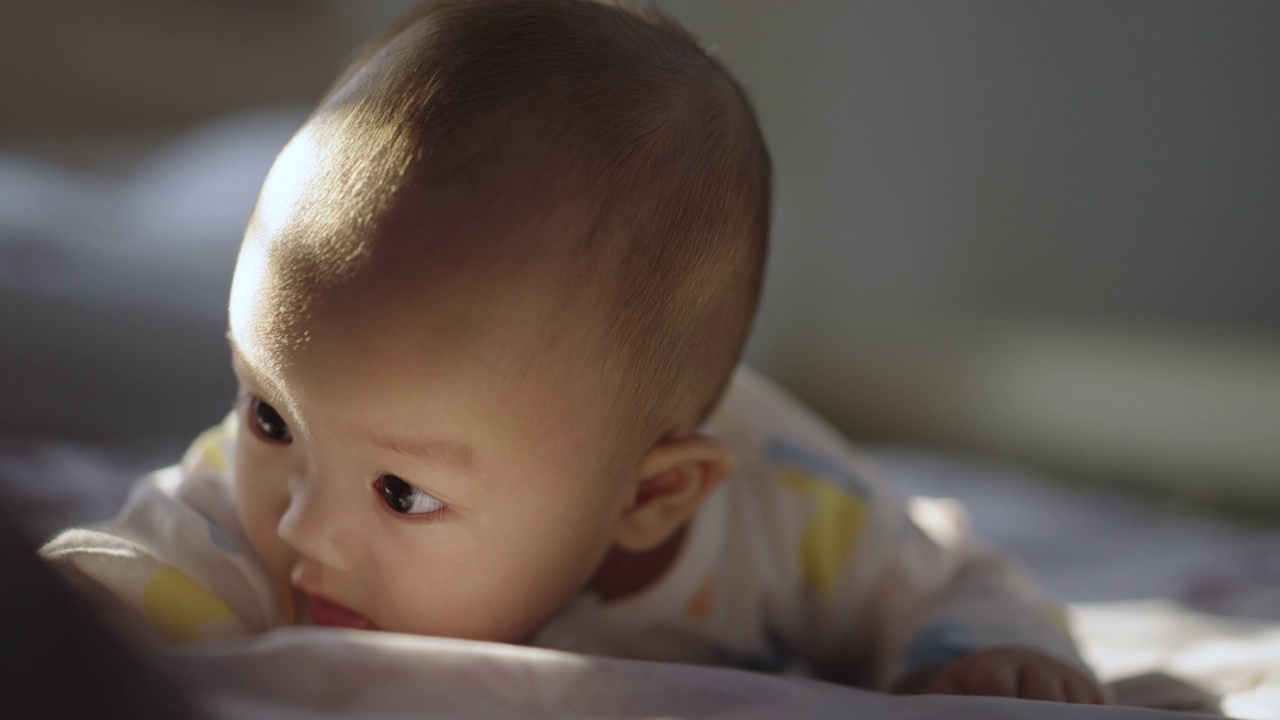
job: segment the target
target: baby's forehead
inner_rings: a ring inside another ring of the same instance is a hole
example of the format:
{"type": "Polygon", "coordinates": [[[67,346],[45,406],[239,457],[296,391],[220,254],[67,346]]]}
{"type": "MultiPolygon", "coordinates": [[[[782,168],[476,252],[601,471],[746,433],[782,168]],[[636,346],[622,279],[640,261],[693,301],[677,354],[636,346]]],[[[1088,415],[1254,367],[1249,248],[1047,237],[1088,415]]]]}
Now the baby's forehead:
{"type": "Polygon", "coordinates": [[[270,313],[277,323],[362,323],[374,315],[409,326],[426,324],[436,328],[519,313],[528,321],[544,325],[558,317],[561,324],[586,321],[590,286],[601,283],[600,268],[569,249],[565,239],[581,230],[561,213],[521,216],[484,204],[478,210],[456,209],[444,216],[432,212],[433,203],[407,198],[388,208],[372,223],[317,228],[307,221],[271,240],[265,249],[268,258],[263,301],[286,312],[270,313]]]}
{"type": "MultiPolygon", "coordinates": [[[[293,366],[303,373],[328,368],[355,383],[377,382],[389,372],[423,363],[422,372],[429,375],[440,369],[432,358],[466,358],[476,372],[492,371],[495,377],[521,376],[527,384],[564,386],[569,396],[611,396],[612,378],[596,347],[602,332],[596,303],[580,302],[556,274],[540,271],[509,272],[478,262],[444,271],[419,273],[417,269],[374,262],[349,281],[292,293],[290,312],[280,313],[278,300],[266,299],[248,325],[256,338],[257,360],[274,367],[293,366]]],[[[291,271],[282,266],[282,277],[291,271]]]]}

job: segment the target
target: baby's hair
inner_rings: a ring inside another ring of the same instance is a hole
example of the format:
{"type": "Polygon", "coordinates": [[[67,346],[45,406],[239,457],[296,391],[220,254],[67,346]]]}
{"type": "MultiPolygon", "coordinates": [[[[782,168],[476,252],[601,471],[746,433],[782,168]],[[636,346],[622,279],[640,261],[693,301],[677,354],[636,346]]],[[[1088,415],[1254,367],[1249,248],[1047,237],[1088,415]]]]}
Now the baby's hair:
{"type": "Polygon", "coordinates": [[[601,328],[594,360],[609,366],[621,381],[618,397],[605,399],[625,413],[625,439],[640,446],[684,426],[699,425],[720,398],[743,351],[760,296],[770,217],[772,164],[745,93],[713,55],[676,22],[653,7],[587,0],[441,0],[422,5],[361,51],[316,113],[339,107],[346,127],[362,128],[372,137],[388,138],[372,128],[395,128],[394,136],[351,161],[369,171],[351,187],[388,196],[419,191],[457,196],[451,206],[539,214],[548,204],[569,209],[580,231],[565,234],[556,247],[509,247],[503,239],[489,240],[503,251],[565,259],[576,303],[591,303],[601,328]],[[395,70],[374,75],[366,71],[375,58],[390,61],[395,70]]]}

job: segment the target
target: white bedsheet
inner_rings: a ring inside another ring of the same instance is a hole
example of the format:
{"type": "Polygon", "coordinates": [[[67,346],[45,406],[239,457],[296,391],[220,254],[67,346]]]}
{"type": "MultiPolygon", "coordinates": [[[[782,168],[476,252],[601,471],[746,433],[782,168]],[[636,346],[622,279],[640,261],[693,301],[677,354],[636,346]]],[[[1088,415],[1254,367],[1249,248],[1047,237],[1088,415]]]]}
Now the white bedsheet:
{"type": "Polygon", "coordinates": [[[1167,601],[1134,601],[1121,603],[1080,604],[1072,608],[1072,623],[1084,647],[1085,655],[1104,681],[1119,681],[1115,692],[1121,701],[1151,705],[1174,706],[1195,701],[1196,691],[1165,680],[1178,679],[1217,697],[1226,716],[1264,720],[1280,720],[1280,622],[1229,618],[1192,612],[1180,604],[1167,601]],[[1169,678],[1140,678],[1154,670],[1166,674],[1169,678]]]}
{"type": "MultiPolygon", "coordinates": [[[[1047,720],[1176,720],[1186,713],[1119,706],[1081,706],[988,698],[936,696],[896,697],[808,680],[734,670],[586,657],[545,650],[433,638],[313,628],[285,628],[248,643],[171,653],[166,664],[189,681],[199,703],[215,717],[239,720],[349,718],[609,718],[700,718],[722,720],[809,718],[973,719],[1036,718],[1047,720]]],[[[1280,684],[1273,668],[1266,696],[1255,678],[1233,698],[1241,708],[1259,711],[1247,717],[1280,717],[1265,711],[1280,684]]],[[[1250,641],[1261,652],[1280,652],[1280,627],[1250,641]]],[[[1109,608],[1087,622],[1104,625],[1129,616],[1123,608],[1109,608]]],[[[1206,641],[1217,632],[1205,625],[1206,641]]],[[[1143,699],[1141,686],[1129,699],[1143,699]]],[[[1145,697],[1162,700],[1158,692],[1145,697]]]]}

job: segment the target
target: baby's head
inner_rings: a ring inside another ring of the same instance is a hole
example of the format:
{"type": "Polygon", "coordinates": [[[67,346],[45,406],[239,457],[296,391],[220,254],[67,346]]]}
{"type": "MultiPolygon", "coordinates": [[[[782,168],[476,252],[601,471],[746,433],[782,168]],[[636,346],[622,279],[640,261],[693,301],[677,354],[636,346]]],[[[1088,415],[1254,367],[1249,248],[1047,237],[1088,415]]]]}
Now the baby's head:
{"type": "Polygon", "coordinates": [[[317,621],[426,634],[506,641],[523,641],[595,577],[608,550],[641,554],[666,545],[731,467],[725,448],[697,430],[721,395],[742,351],[758,300],[769,222],[771,168],[747,100],[727,73],[681,27],[657,13],[584,0],[457,0],[427,4],[362,53],[282,153],[263,188],[241,250],[231,294],[229,331],[243,394],[236,479],[239,513],[253,544],[276,579],[303,592],[317,621]]]}

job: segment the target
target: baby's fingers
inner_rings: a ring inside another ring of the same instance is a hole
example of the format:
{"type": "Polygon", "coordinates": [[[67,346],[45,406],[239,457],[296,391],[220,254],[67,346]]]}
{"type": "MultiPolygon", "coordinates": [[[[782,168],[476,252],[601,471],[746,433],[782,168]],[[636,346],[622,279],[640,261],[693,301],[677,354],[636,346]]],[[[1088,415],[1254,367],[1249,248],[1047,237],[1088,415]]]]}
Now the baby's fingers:
{"type": "Polygon", "coordinates": [[[998,662],[973,665],[963,683],[967,694],[972,695],[1006,697],[1014,698],[1019,696],[1018,668],[1010,664],[998,662]]]}
{"type": "Polygon", "coordinates": [[[1072,674],[1063,678],[1062,684],[1064,695],[1064,701],[1072,703],[1085,704],[1109,704],[1107,699],[1101,687],[1095,682],[1077,674],[1072,674]]]}
{"type": "Polygon", "coordinates": [[[1041,700],[1059,702],[1067,701],[1069,694],[1067,690],[1068,677],[1058,673],[1045,671],[1041,668],[1033,664],[1027,664],[1022,667],[1018,675],[1018,697],[1026,699],[1041,700]]]}

